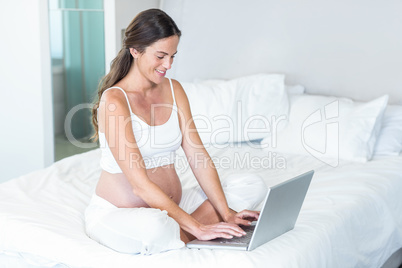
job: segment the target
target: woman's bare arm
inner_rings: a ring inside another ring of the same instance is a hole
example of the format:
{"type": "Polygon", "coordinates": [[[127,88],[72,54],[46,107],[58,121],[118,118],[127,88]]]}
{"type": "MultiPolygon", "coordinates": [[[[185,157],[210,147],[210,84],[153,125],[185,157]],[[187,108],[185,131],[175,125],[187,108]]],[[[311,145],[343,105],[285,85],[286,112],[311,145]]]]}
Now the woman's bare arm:
{"type": "Polygon", "coordinates": [[[201,224],[183,210],[170,198],[164,193],[160,187],[149,179],[147,175],[144,162],[136,142],[132,128],[131,117],[128,105],[124,95],[120,90],[110,90],[103,95],[100,107],[100,111],[104,117],[100,120],[104,122],[103,129],[111,151],[117,163],[127,178],[132,188],[133,193],[139,197],[151,207],[167,211],[169,216],[178,222],[182,229],[192,234],[200,239],[212,239],[218,237],[229,237],[234,235],[239,236],[239,231],[235,225],[226,224],[217,226],[214,228],[210,226],[205,226],[201,224]],[[131,162],[133,158],[137,162],[131,162]]]}
{"type": "Polygon", "coordinates": [[[245,210],[239,213],[237,213],[229,208],[220,181],[216,168],[210,156],[203,145],[193,120],[191,111],[188,99],[182,87],[179,82],[173,80],[176,95],[176,99],[179,109],[180,123],[183,136],[182,147],[186,155],[188,161],[197,180],[210,201],[224,221],[237,224],[250,225],[249,219],[258,219],[259,213],[255,211],[251,211],[245,210]]]}

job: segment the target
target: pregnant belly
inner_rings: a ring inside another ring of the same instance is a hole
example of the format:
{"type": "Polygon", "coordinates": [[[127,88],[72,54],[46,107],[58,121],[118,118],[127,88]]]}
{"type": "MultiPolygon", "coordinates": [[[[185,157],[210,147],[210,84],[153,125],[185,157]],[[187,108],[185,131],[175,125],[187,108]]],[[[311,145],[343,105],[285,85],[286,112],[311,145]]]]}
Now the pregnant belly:
{"type": "MultiPolygon", "coordinates": [[[[105,171],[102,171],[100,179],[96,188],[96,194],[118,207],[124,208],[135,207],[150,207],[142,199],[133,193],[131,185],[124,174],[112,174],[105,171]]],[[[168,165],[147,170],[148,178],[160,187],[165,194],[178,204],[180,203],[182,193],[182,189],[180,181],[174,167],[174,163],[170,165],[168,165]]]]}

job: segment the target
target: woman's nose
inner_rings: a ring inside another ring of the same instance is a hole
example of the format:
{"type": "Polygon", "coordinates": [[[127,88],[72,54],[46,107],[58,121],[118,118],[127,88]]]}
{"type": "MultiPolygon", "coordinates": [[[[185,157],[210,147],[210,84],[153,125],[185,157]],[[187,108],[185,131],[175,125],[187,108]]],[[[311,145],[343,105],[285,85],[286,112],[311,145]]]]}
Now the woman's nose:
{"type": "Polygon", "coordinates": [[[172,65],[173,61],[173,59],[169,58],[165,60],[163,64],[163,67],[167,69],[170,69],[172,65]]]}

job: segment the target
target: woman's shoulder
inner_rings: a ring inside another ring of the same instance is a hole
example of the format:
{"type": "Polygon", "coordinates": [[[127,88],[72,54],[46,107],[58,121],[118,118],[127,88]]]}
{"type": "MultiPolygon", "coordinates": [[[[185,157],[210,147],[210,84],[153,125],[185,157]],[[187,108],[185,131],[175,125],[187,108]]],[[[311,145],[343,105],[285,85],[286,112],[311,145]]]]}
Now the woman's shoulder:
{"type": "Polygon", "coordinates": [[[184,89],[180,83],[180,82],[174,79],[170,79],[172,83],[173,88],[175,95],[177,94],[182,95],[184,94],[185,96],[185,93],[184,89]]]}
{"type": "Polygon", "coordinates": [[[114,110],[121,110],[118,108],[127,107],[128,108],[126,95],[123,89],[119,87],[110,87],[104,91],[101,97],[101,103],[105,104],[109,107],[116,107],[116,109],[111,109],[114,110]],[[114,106],[108,106],[110,105],[116,105],[114,106]]]}
{"type": "Polygon", "coordinates": [[[182,108],[190,106],[189,105],[189,101],[184,89],[180,83],[180,82],[174,79],[171,79],[173,87],[177,105],[182,108]]]}
{"type": "Polygon", "coordinates": [[[114,101],[125,100],[125,95],[126,95],[124,91],[121,87],[116,86],[112,86],[112,87],[105,89],[106,90],[102,93],[101,100],[106,101],[114,101]]]}

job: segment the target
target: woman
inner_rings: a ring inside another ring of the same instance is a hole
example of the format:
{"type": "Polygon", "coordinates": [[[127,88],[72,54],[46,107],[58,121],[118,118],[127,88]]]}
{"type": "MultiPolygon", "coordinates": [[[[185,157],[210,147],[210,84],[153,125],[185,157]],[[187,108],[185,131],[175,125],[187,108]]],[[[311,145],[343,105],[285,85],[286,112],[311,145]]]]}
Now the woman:
{"type": "MultiPolygon", "coordinates": [[[[98,100],[93,109],[93,123],[100,142],[102,153],[101,162],[102,172],[94,194],[85,216],[87,233],[92,239],[119,252],[150,254],[183,247],[186,242],[193,239],[208,240],[220,237],[229,238],[246,234],[238,225],[249,225],[251,220],[258,220],[258,212],[246,210],[238,213],[229,208],[216,170],[197,133],[192,117],[187,97],[179,82],[165,78],[166,72],[171,68],[181,33],[172,19],[161,10],[152,9],[140,13],[135,17],[126,30],[122,48],[112,63],[110,72],[101,81],[98,93],[98,100]],[[201,187],[183,195],[180,181],[174,167],[175,152],[181,145],[201,187]],[[201,161],[209,165],[198,165],[201,161]]],[[[247,186],[239,184],[248,179],[237,176],[227,180],[228,187],[238,190],[248,191],[250,197],[238,197],[232,194],[231,208],[259,203],[265,194],[265,185],[258,177],[249,176],[247,186]]]]}

